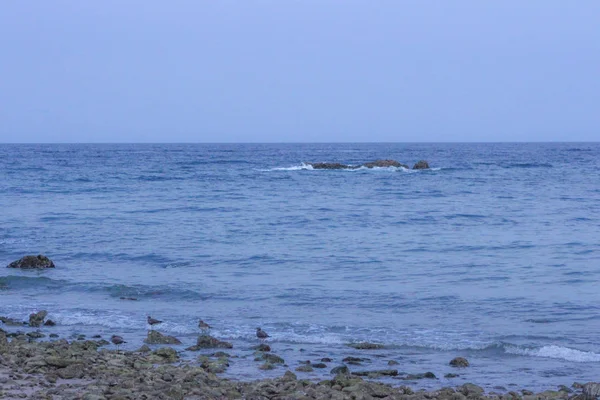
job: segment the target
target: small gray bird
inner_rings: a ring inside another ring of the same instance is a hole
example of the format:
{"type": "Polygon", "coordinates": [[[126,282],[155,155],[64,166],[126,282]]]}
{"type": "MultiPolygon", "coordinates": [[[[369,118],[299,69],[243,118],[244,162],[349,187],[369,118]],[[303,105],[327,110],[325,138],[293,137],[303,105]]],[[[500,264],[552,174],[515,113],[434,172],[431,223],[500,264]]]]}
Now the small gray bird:
{"type": "Polygon", "coordinates": [[[205,332],[211,329],[212,327],[207,323],[202,320],[200,320],[198,324],[198,327],[204,332],[205,332]]]}
{"type": "Polygon", "coordinates": [[[260,340],[264,340],[267,338],[271,336],[269,335],[259,327],[259,328],[256,329],[256,334],[257,338],[262,339],[260,340]]]}
{"type": "Polygon", "coordinates": [[[111,337],[111,341],[117,348],[117,353],[119,350],[119,346],[124,343],[128,343],[123,339],[123,337],[116,335],[112,335],[111,337]]]}
{"type": "Polygon", "coordinates": [[[151,327],[157,324],[161,324],[163,321],[155,319],[150,316],[147,317],[147,322],[151,327]]]}

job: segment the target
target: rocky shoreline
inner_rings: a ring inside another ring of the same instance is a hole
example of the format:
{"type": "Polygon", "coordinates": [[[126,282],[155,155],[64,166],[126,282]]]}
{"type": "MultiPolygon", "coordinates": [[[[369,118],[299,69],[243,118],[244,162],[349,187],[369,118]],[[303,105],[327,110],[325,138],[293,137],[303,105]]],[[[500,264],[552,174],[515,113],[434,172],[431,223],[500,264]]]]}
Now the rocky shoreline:
{"type": "MultiPolygon", "coordinates": [[[[483,388],[468,383],[454,388],[444,388],[433,391],[414,390],[407,386],[393,386],[369,380],[378,374],[354,374],[342,366],[331,369],[331,378],[319,381],[298,379],[295,373],[286,369],[285,361],[272,352],[269,346],[263,343],[252,350],[261,370],[282,366],[282,377],[245,382],[226,379],[216,375],[226,370],[230,362],[235,362],[226,351],[225,342],[212,342],[209,335],[199,335],[197,347],[213,346],[221,349],[210,354],[202,354],[192,361],[183,361],[176,350],[170,347],[151,348],[146,345],[135,351],[119,351],[102,348],[110,343],[104,339],[86,340],[82,338],[70,342],[64,339],[39,343],[29,334],[8,334],[0,329],[0,398],[110,400],[125,399],[342,399],[465,400],[469,399],[522,400],[548,399],[575,400],[596,400],[600,394],[600,383],[574,384],[572,388],[563,387],[535,394],[526,390],[503,393],[485,392],[483,388]]],[[[455,363],[469,365],[465,359],[456,359],[455,363]]],[[[386,371],[374,371],[382,374],[386,371]]]]}

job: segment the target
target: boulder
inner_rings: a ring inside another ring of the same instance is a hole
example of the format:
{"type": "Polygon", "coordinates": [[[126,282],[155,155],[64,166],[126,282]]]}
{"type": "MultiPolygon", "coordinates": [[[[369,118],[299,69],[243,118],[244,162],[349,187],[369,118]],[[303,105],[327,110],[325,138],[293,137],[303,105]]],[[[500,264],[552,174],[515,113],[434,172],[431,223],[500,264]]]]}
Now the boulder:
{"type": "Polygon", "coordinates": [[[8,351],[8,341],[6,335],[4,331],[0,329],[0,354],[2,354],[8,351]]]}
{"type": "Polygon", "coordinates": [[[313,372],[313,369],[311,365],[300,365],[302,366],[298,366],[295,370],[299,372],[313,372]]]}
{"type": "Polygon", "coordinates": [[[173,336],[165,335],[153,330],[149,331],[146,339],[143,341],[148,344],[181,344],[181,341],[173,336]]]}
{"type": "Polygon", "coordinates": [[[449,362],[449,365],[455,367],[460,368],[464,368],[469,366],[469,364],[468,360],[462,357],[456,357],[449,362]]]}
{"type": "Polygon", "coordinates": [[[167,347],[158,349],[151,354],[149,358],[150,361],[156,363],[171,363],[176,362],[179,358],[177,351],[169,347],[167,347]]]}
{"type": "Polygon", "coordinates": [[[583,395],[585,400],[596,400],[600,398],[600,383],[594,382],[590,382],[583,385],[583,395]]]}
{"type": "Polygon", "coordinates": [[[201,349],[214,348],[226,348],[228,349],[233,348],[233,344],[223,341],[219,340],[214,337],[207,335],[200,335],[197,340],[197,344],[187,349],[187,350],[196,351],[201,349]]]}
{"type": "Polygon", "coordinates": [[[353,375],[358,376],[372,378],[379,378],[383,376],[397,376],[398,374],[398,370],[392,369],[388,369],[390,370],[379,370],[367,371],[353,372],[353,375]]]}
{"type": "Polygon", "coordinates": [[[44,321],[45,317],[47,316],[48,312],[44,310],[38,311],[40,312],[30,314],[29,319],[29,325],[32,327],[40,327],[44,321]]]}
{"type": "Polygon", "coordinates": [[[474,395],[479,396],[479,395],[483,395],[484,391],[484,389],[479,386],[469,383],[467,383],[460,386],[457,389],[458,391],[466,396],[474,395]]]}
{"type": "Polygon", "coordinates": [[[270,352],[271,350],[270,346],[267,344],[266,344],[263,343],[256,346],[252,347],[253,350],[264,352],[270,352]]]}
{"type": "Polygon", "coordinates": [[[334,375],[343,374],[348,374],[350,373],[349,369],[346,365],[343,365],[335,367],[329,372],[334,375]]]}
{"type": "Polygon", "coordinates": [[[387,160],[378,160],[371,162],[365,163],[361,166],[368,168],[381,167],[379,168],[394,167],[398,168],[400,167],[408,169],[408,165],[403,164],[395,160],[389,160],[385,159],[387,160]]]}
{"type": "Polygon", "coordinates": [[[341,169],[355,169],[359,167],[357,167],[339,163],[326,163],[322,162],[324,163],[306,163],[309,165],[314,169],[338,170],[341,169]]]}
{"type": "Polygon", "coordinates": [[[264,361],[271,364],[285,364],[285,363],[284,359],[277,355],[272,353],[261,353],[257,358],[256,356],[255,361],[264,361]]]}
{"type": "Polygon", "coordinates": [[[55,268],[55,264],[47,257],[43,255],[36,255],[38,256],[31,255],[27,255],[20,259],[9,264],[7,268],[35,269],[55,268]]]}
{"type": "Polygon", "coordinates": [[[49,319],[45,321],[44,326],[54,326],[57,324],[52,320],[49,319]]]}
{"type": "Polygon", "coordinates": [[[23,326],[24,324],[24,322],[11,318],[0,316],[0,320],[4,325],[9,326],[23,326]]]}
{"type": "Polygon", "coordinates": [[[375,343],[365,342],[359,342],[357,343],[349,343],[348,346],[354,348],[354,349],[367,350],[380,349],[384,348],[384,345],[375,343]]]}
{"type": "Polygon", "coordinates": [[[427,161],[423,160],[421,160],[414,164],[413,169],[417,170],[424,169],[429,169],[430,167],[427,161]]]}

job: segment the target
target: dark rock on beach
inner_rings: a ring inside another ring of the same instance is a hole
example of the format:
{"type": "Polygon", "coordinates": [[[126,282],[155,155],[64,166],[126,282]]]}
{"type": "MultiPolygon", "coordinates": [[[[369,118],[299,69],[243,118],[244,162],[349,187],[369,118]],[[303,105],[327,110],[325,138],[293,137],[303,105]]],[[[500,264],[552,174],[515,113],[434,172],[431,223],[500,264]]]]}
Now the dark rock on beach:
{"type": "Polygon", "coordinates": [[[172,336],[162,334],[153,330],[148,332],[147,338],[144,341],[145,343],[150,344],[181,344],[180,340],[172,336]]]}
{"type": "Polygon", "coordinates": [[[20,259],[9,264],[7,268],[35,269],[55,268],[55,264],[47,257],[43,255],[36,255],[38,256],[31,255],[27,255],[20,259]]]}

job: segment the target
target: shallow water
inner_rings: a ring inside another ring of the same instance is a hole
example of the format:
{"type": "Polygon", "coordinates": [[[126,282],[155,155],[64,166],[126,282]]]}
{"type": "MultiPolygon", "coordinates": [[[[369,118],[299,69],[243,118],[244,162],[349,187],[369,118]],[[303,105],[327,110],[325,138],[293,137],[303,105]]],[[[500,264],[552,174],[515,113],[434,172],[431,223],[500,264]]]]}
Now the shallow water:
{"type": "MultiPolygon", "coordinates": [[[[457,378],[416,382],[427,388],[473,382],[487,387],[515,385],[536,390],[595,379],[600,375],[600,217],[600,143],[562,143],[558,144],[342,144],[0,145],[0,263],[5,265],[27,254],[46,253],[58,265],[54,271],[20,271],[0,267],[0,315],[25,319],[30,312],[45,308],[59,325],[45,332],[124,335],[131,349],[139,347],[147,329],[146,314],[165,320],[159,331],[179,336],[187,347],[195,341],[198,317],[214,325],[213,334],[234,343],[239,354],[248,356],[250,346],[256,344],[255,327],[260,326],[271,334],[270,344],[294,369],[300,360],[332,357],[331,368],[348,355],[366,356],[372,361],[353,370],[387,368],[387,360],[400,360],[399,370],[410,373],[433,371],[439,378],[451,370],[447,361],[456,356],[466,356],[473,364],[457,378]],[[426,158],[434,169],[420,172],[393,168],[332,171],[312,170],[304,162],[337,162],[356,164],[387,157],[411,164],[426,158]],[[364,340],[386,344],[386,349],[370,352],[351,350],[346,343],[364,340]],[[123,301],[119,297],[136,297],[137,301],[123,301]]],[[[251,357],[235,359],[227,375],[245,379],[283,372],[261,372],[251,357]]],[[[327,376],[329,368],[306,377],[327,376]]]]}

